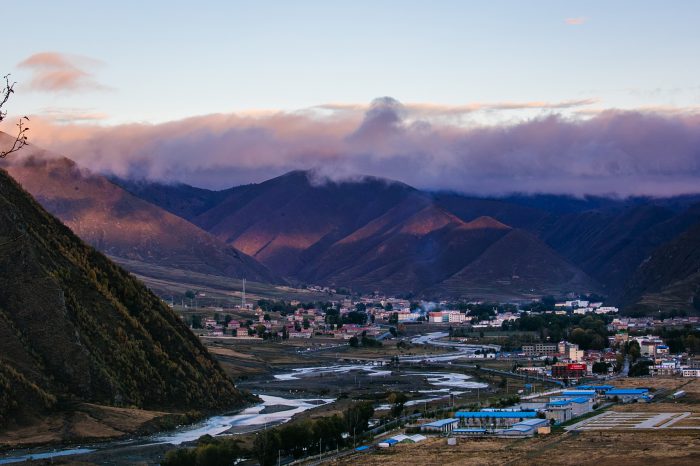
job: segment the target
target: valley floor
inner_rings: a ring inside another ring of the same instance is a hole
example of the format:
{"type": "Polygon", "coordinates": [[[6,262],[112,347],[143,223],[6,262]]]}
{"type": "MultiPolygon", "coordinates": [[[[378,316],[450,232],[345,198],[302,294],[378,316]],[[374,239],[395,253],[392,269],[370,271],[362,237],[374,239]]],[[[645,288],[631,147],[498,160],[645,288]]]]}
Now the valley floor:
{"type": "Polygon", "coordinates": [[[28,420],[0,431],[0,449],[18,448],[50,444],[57,445],[75,442],[100,441],[124,437],[130,435],[151,433],[169,427],[173,427],[186,420],[184,416],[164,412],[112,407],[86,403],[80,403],[68,410],[57,412],[35,419],[28,420]]]}

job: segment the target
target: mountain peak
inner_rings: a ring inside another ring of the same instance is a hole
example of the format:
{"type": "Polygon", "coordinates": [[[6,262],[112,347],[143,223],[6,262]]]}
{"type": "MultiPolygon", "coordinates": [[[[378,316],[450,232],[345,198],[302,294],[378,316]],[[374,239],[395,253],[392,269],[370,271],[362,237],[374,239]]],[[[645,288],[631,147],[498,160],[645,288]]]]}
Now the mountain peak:
{"type": "Polygon", "coordinates": [[[513,229],[507,225],[500,222],[492,217],[488,216],[481,216],[464,224],[461,228],[468,229],[489,229],[508,230],[513,229]]]}

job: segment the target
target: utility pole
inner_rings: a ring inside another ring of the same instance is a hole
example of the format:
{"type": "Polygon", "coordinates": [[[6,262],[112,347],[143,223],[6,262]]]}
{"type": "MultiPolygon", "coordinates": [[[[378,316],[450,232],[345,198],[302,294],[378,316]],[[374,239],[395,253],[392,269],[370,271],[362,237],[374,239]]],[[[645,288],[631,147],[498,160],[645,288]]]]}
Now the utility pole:
{"type": "Polygon", "coordinates": [[[246,307],[246,295],[245,286],[246,280],[244,277],[242,280],[242,303],[241,305],[242,309],[246,307]]]}

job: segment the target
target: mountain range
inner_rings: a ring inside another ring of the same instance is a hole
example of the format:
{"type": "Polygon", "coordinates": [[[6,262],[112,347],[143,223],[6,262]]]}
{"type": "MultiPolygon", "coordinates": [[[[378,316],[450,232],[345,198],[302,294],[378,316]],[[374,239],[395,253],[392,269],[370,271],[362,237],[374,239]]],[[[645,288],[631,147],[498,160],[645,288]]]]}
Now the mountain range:
{"type": "Polygon", "coordinates": [[[179,184],[109,178],[81,169],[67,159],[37,156],[8,167],[9,172],[50,211],[59,217],[83,239],[112,257],[143,263],[278,284],[314,284],[426,298],[449,297],[475,299],[532,299],[542,295],[601,294],[627,309],[648,312],[661,303],[691,312],[696,310],[700,286],[692,277],[700,263],[697,257],[697,227],[700,223],[700,196],[619,199],[599,197],[578,198],[556,195],[515,195],[498,198],[484,198],[453,193],[421,191],[399,182],[371,177],[334,181],[311,171],[296,171],[259,183],[215,191],[179,184]],[[669,259],[670,253],[688,258],[683,267],[664,267],[664,277],[658,277],[658,267],[669,259]]]}

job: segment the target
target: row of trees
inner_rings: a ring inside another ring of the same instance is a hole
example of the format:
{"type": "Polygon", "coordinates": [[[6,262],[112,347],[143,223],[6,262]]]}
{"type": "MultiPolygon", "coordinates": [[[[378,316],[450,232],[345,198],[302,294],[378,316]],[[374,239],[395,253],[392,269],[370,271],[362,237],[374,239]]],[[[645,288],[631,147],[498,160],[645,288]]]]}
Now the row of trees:
{"type": "Polygon", "coordinates": [[[537,315],[522,315],[517,320],[503,322],[502,330],[515,330],[537,332],[543,342],[549,338],[549,341],[556,342],[566,339],[579,345],[581,349],[604,349],[607,345],[607,317],[584,315],[571,315],[539,314],[537,315]]]}
{"type": "Polygon", "coordinates": [[[228,438],[214,438],[208,435],[200,438],[195,448],[180,449],[169,452],[161,465],[166,466],[220,466],[229,465],[243,458],[254,457],[262,466],[275,465],[281,456],[297,458],[354,444],[356,437],[367,431],[369,421],[374,412],[371,402],[358,402],[347,408],[343,414],[311,419],[287,424],[271,429],[267,429],[256,434],[252,450],[245,449],[239,440],[228,438]]]}

